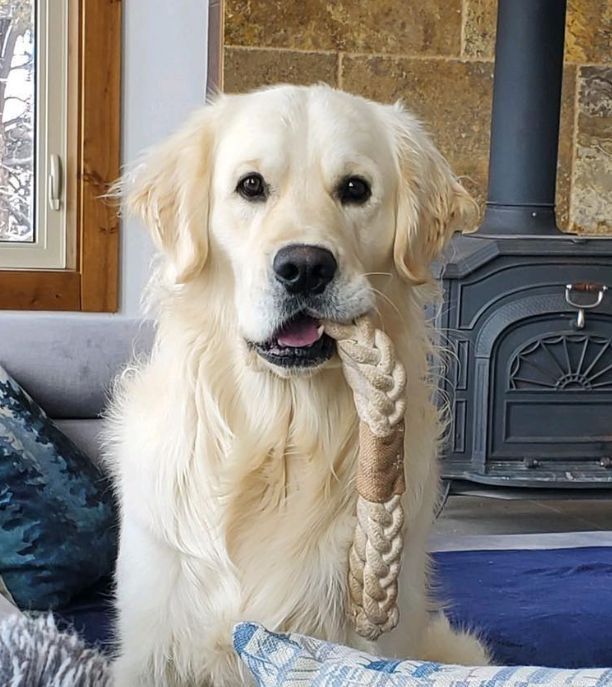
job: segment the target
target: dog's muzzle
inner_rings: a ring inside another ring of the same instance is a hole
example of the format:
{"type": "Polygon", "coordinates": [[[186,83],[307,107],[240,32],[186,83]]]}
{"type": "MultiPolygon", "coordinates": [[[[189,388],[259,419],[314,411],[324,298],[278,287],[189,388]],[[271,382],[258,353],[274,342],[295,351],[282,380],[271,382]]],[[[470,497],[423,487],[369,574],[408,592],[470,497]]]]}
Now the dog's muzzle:
{"type": "Polygon", "coordinates": [[[323,327],[315,314],[318,309],[310,307],[315,303],[324,304],[328,299],[329,288],[337,272],[338,265],[334,255],[327,249],[316,245],[300,244],[290,244],[279,249],[272,262],[273,277],[281,300],[279,308],[287,314],[282,324],[267,341],[250,344],[263,359],[272,364],[286,368],[305,368],[318,366],[330,358],[335,350],[335,342],[323,332],[323,327]]]}

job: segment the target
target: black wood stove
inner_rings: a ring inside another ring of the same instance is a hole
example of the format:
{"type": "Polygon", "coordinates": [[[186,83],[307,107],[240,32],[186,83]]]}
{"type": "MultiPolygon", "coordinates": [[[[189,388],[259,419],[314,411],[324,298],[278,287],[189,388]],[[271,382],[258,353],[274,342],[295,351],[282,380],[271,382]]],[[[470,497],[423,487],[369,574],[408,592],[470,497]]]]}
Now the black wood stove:
{"type": "Polygon", "coordinates": [[[442,467],[443,477],[493,485],[536,487],[612,487],[612,240],[586,238],[562,233],[557,227],[554,208],[565,18],[565,0],[499,0],[487,209],[482,226],[473,235],[457,237],[451,244],[442,273],[446,301],[437,318],[449,351],[442,397],[449,400],[452,419],[442,467]]]}

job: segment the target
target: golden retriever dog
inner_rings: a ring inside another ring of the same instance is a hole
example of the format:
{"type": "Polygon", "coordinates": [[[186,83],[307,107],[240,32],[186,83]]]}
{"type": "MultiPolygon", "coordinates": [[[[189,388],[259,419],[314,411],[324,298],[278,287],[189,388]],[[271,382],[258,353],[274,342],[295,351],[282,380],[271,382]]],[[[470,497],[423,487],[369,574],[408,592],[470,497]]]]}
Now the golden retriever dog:
{"type": "Polygon", "coordinates": [[[259,621],[272,630],[300,632],[384,655],[469,664],[485,663],[487,653],[472,635],[455,632],[429,602],[427,542],[438,483],[436,456],[441,427],[428,367],[433,348],[423,306],[438,295],[427,268],[454,230],[472,223],[473,203],[416,119],[399,105],[383,105],[321,85],[309,87],[280,86],[242,95],[224,95],[200,111],[173,137],[151,153],[122,185],[128,209],[144,218],[162,257],[150,286],[157,309],[158,330],[151,359],[126,371],[118,385],[110,421],[110,457],[121,508],[121,538],[116,580],[120,653],[115,665],[116,687],[233,687],[250,683],[232,649],[232,627],[241,620],[259,621]],[[321,320],[348,322],[368,312],[391,337],[407,372],[405,533],[397,628],[372,645],[355,634],[347,613],[347,559],[355,523],[358,423],[352,394],[344,378],[333,340],[324,333],[321,320]]]}

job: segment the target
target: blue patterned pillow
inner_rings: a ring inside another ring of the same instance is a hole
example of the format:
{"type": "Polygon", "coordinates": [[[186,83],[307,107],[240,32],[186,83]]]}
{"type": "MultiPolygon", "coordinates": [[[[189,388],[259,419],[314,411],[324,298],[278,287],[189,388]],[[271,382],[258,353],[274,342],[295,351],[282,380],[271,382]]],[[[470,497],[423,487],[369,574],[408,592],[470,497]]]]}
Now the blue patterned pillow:
{"type": "Polygon", "coordinates": [[[112,493],[98,468],[62,433],[24,390],[0,367],[0,578],[19,608],[37,610],[55,609],[67,603],[74,595],[90,586],[112,570],[116,553],[116,529],[112,493]]]}
{"type": "Polygon", "coordinates": [[[409,660],[400,661],[375,657],[362,652],[296,634],[273,634],[255,623],[241,623],[234,630],[234,647],[254,677],[258,687],[337,687],[350,685],[354,687],[525,687],[531,685],[542,687],[603,687],[612,685],[612,669],[592,669],[570,670],[533,667],[465,667],[409,660]]]}

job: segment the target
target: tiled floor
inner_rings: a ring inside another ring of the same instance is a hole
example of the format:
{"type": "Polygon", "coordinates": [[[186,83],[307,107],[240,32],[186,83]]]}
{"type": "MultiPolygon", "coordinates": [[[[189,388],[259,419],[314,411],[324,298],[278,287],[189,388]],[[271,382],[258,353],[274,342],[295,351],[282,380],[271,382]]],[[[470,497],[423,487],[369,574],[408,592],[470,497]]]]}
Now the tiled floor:
{"type": "Polygon", "coordinates": [[[612,530],[612,500],[503,500],[470,496],[451,496],[436,523],[434,530],[435,535],[453,536],[483,534],[508,534],[605,530],[612,530]]]}

